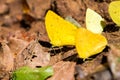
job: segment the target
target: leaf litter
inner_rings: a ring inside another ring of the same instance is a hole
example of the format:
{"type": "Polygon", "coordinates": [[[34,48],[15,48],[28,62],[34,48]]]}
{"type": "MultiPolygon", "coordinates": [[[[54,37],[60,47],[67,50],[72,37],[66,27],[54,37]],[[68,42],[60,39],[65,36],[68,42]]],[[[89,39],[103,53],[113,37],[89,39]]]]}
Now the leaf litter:
{"type": "Polygon", "coordinates": [[[120,40],[119,29],[113,22],[107,12],[109,3],[112,1],[110,0],[100,0],[100,2],[97,0],[70,0],[72,1],[66,0],[48,0],[47,4],[46,1],[40,0],[36,1],[30,0],[26,0],[27,3],[29,7],[29,12],[24,15],[22,8],[23,10],[23,8],[21,0],[2,0],[0,2],[2,5],[0,13],[0,80],[7,80],[11,79],[11,76],[12,72],[19,68],[24,66],[37,67],[41,67],[45,66],[50,65],[54,68],[54,75],[51,77],[47,79],[50,80],[100,80],[112,80],[114,79],[119,80],[119,44],[120,40]],[[85,27],[85,14],[86,10],[88,7],[100,14],[106,21],[107,23],[105,30],[102,34],[107,38],[109,44],[107,48],[102,51],[101,53],[91,57],[91,59],[87,59],[84,61],[78,57],[75,47],[65,47],[54,49],[49,43],[49,39],[46,32],[44,21],[45,13],[50,9],[52,10],[64,18],[67,16],[71,16],[84,27],[85,27]],[[112,65],[115,64],[115,66],[112,65]]]}

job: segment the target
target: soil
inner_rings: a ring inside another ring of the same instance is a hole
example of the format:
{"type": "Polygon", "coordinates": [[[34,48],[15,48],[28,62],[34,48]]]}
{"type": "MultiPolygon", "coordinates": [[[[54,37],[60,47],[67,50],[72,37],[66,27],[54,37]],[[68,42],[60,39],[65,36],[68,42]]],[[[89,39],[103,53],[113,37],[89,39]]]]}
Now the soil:
{"type": "Polygon", "coordinates": [[[34,0],[0,0],[0,80],[11,80],[11,75],[13,71],[23,66],[29,66],[33,68],[46,66],[51,65],[55,70],[55,72],[53,76],[47,79],[48,80],[119,80],[120,76],[119,77],[120,68],[119,70],[120,65],[117,61],[120,55],[120,32],[119,27],[116,26],[116,25],[111,19],[108,12],[108,8],[109,4],[112,0],[34,0]],[[83,59],[79,58],[76,50],[74,46],[70,46],[56,47],[53,49],[46,31],[45,24],[45,16],[48,10],[52,10],[53,11],[57,14],[64,18],[67,16],[69,16],[73,17],[76,21],[82,25],[82,27],[85,27],[85,17],[86,9],[90,8],[100,14],[105,20],[107,25],[106,26],[102,34],[103,35],[105,36],[108,41],[108,44],[104,50],[99,54],[93,56],[89,59],[86,59],[84,62],[83,59]],[[111,64],[116,64],[116,66],[112,67],[114,66],[111,64]]]}

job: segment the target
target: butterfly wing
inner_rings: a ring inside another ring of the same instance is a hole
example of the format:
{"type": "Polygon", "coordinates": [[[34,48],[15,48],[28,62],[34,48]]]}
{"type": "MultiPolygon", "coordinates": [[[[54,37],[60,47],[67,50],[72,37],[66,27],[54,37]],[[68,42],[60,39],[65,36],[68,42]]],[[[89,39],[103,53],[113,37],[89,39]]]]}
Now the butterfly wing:
{"type": "Polygon", "coordinates": [[[120,26],[120,1],[114,1],[110,3],[108,11],[109,11],[110,16],[115,23],[119,26],[120,26]]]}
{"type": "Polygon", "coordinates": [[[70,45],[75,45],[75,36],[77,28],[77,27],[72,24],[69,22],[65,20],[53,12],[54,11],[49,10],[46,15],[45,20],[46,29],[51,42],[52,45],[53,43],[53,46],[57,46],[70,45]]]}
{"type": "Polygon", "coordinates": [[[100,34],[96,34],[91,32],[91,31],[88,30],[83,28],[79,28],[77,31],[76,40],[76,48],[80,58],[84,58],[85,59],[93,55],[97,54],[103,50],[107,44],[107,41],[105,37],[100,34]]]}
{"type": "Polygon", "coordinates": [[[105,26],[105,21],[104,20],[99,14],[92,10],[88,8],[86,12],[86,28],[91,31],[95,33],[102,33],[103,29],[105,26]]]}

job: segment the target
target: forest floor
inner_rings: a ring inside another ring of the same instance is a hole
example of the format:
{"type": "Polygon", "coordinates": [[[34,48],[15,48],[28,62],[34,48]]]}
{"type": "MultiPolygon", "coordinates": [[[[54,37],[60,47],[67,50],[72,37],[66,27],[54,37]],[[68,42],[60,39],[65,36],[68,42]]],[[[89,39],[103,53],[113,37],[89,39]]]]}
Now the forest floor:
{"type": "Polygon", "coordinates": [[[47,79],[49,80],[119,80],[120,76],[120,65],[119,61],[120,53],[119,47],[120,49],[120,32],[119,27],[116,26],[116,25],[111,19],[108,13],[108,7],[111,0],[0,0],[0,80],[9,80],[11,79],[11,75],[13,71],[23,66],[29,66],[33,68],[38,67],[46,66],[49,65],[53,66],[54,70],[54,75],[51,77],[47,79]],[[99,54],[92,56],[91,59],[90,59],[83,61],[83,59],[79,58],[76,50],[75,47],[68,47],[66,46],[53,49],[46,31],[45,24],[45,16],[47,11],[50,10],[54,11],[57,14],[64,18],[67,16],[71,16],[83,26],[81,27],[85,27],[85,19],[86,9],[89,8],[95,11],[101,15],[105,20],[107,25],[106,26],[102,34],[103,35],[105,36],[108,41],[108,44],[106,48],[99,54]]]}

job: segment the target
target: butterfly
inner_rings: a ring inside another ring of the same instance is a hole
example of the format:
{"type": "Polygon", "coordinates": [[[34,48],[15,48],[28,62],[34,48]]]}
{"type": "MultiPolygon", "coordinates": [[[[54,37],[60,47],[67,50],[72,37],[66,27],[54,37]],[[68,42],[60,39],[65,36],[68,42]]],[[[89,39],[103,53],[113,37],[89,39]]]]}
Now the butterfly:
{"type": "Polygon", "coordinates": [[[78,27],[68,21],[65,20],[61,17],[53,12],[54,11],[49,10],[46,15],[45,18],[45,22],[46,30],[48,34],[49,40],[50,38],[50,43],[54,46],[60,46],[69,45],[73,45],[75,46],[77,51],[80,58],[84,58],[84,59],[89,57],[100,52],[104,49],[107,44],[107,40],[106,39],[103,35],[94,33],[93,32],[81,27],[78,27]]]}
{"type": "Polygon", "coordinates": [[[119,26],[120,26],[120,1],[112,1],[109,6],[108,11],[110,15],[110,16],[115,23],[119,26]]]}
{"type": "Polygon", "coordinates": [[[86,12],[86,28],[94,33],[99,33],[100,35],[103,31],[103,28],[106,26],[105,21],[100,15],[93,10],[89,8],[88,8],[86,12]]]}
{"type": "Polygon", "coordinates": [[[45,19],[45,23],[47,32],[50,39],[50,43],[54,45],[52,46],[56,46],[71,45],[75,45],[75,38],[77,27],[69,22],[69,21],[64,20],[64,19],[53,12],[54,11],[49,10],[46,15],[45,19]]]}
{"type": "Polygon", "coordinates": [[[76,44],[76,48],[80,58],[84,58],[85,59],[93,55],[100,53],[102,50],[103,52],[103,50],[106,46],[107,45],[107,41],[105,37],[103,35],[94,33],[84,28],[79,28],[77,31],[76,38],[76,42],[75,40],[76,44]]]}

